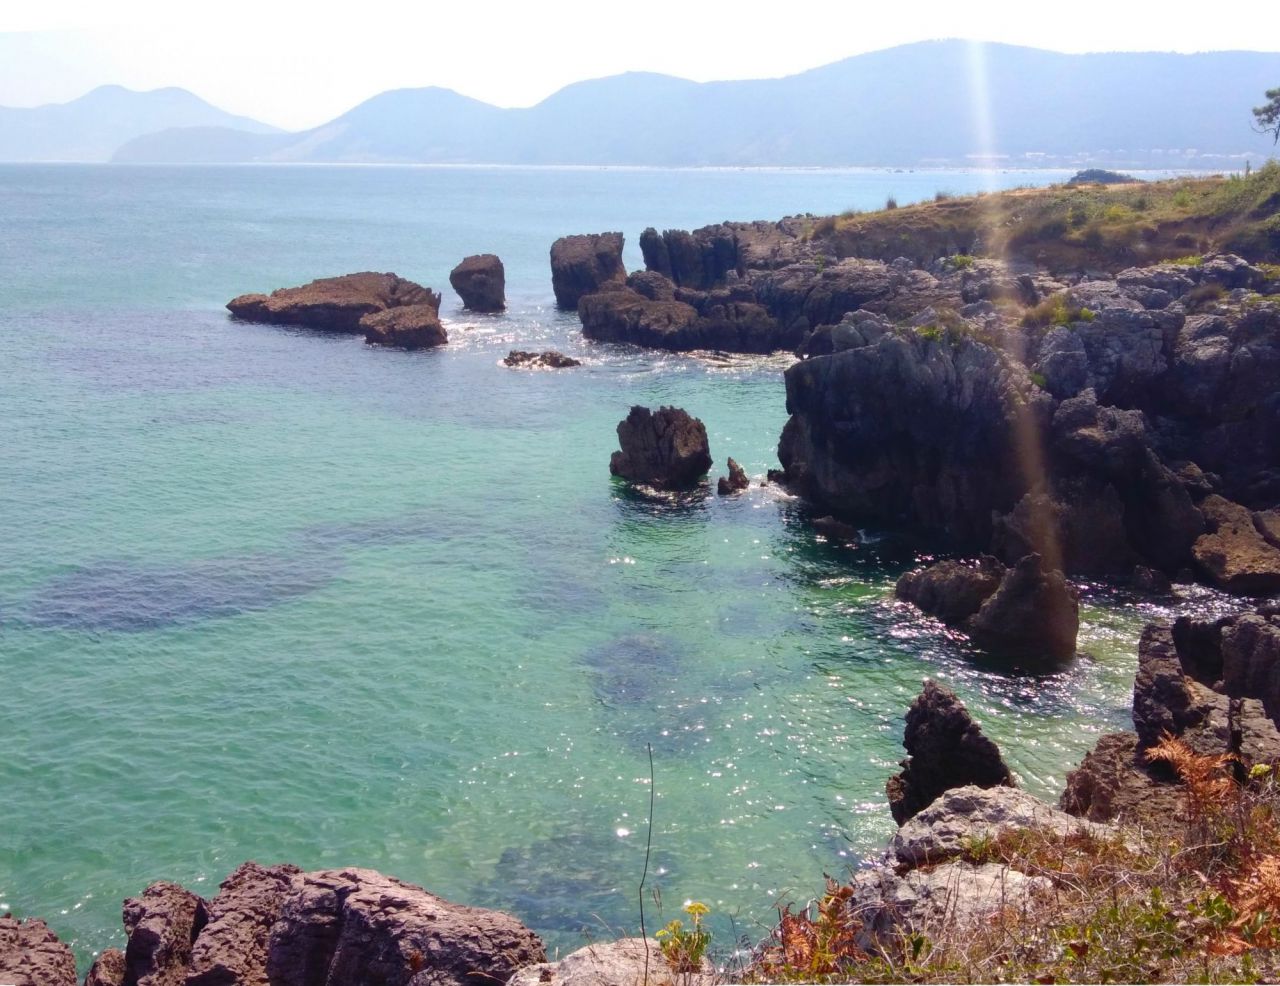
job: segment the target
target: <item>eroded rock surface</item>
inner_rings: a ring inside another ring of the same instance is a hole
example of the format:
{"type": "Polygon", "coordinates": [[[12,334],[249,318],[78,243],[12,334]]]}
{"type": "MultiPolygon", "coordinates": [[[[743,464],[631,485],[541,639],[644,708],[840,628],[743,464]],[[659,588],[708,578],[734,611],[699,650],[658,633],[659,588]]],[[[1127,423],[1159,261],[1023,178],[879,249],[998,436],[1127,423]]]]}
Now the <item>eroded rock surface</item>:
{"type": "Polygon", "coordinates": [[[227,308],[237,317],[243,320],[345,333],[359,333],[366,330],[360,321],[366,316],[400,307],[426,305],[438,311],[441,297],[429,289],[392,273],[363,272],[316,280],[300,287],[278,289],[269,295],[257,294],[242,295],[228,303],[227,308]]]}
{"type": "Polygon", "coordinates": [[[0,982],[14,986],[76,986],[77,981],[74,957],[70,947],[60,941],[42,920],[34,918],[18,920],[7,914],[0,917],[0,982]]]}
{"type": "Polygon", "coordinates": [[[750,485],[750,481],[740,464],[730,456],[727,461],[728,476],[719,478],[717,485],[717,491],[719,495],[723,496],[746,490],[750,485]]]}
{"type": "Polygon", "coordinates": [[[617,429],[621,449],[613,453],[610,462],[610,472],[632,482],[667,490],[688,490],[698,485],[712,465],[705,425],[682,409],[673,407],[662,407],[656,412],[641,406],[633,406],[627,418],[620,422],[617,429]]]}
{"type": "Polygon", "coordinates": [[[447,333],[438,316],[438,306],[424,304],[397,307],[365,316],[360,320],[367,344],[411,350],[430,348],[443,345],[448,341],[447,333]]]}
{"type": "Polygon", "coordinates": [[[563,236],[552,245],[550,254],[553,288],[557,304],[562,308],[577,309],[581,297],[599,291],[606,285],[623,285],[626,277],[622,256],[624,240],[622,232],[563,236]]]}
{"type": "Polygon", "coordinates": [[[452,270],[449,276],[450,284],[462,299],[465,309],[481,313],[497,313],[505,310],[505,270],[500,258],[492,254],[468,256],[452,270]]]}

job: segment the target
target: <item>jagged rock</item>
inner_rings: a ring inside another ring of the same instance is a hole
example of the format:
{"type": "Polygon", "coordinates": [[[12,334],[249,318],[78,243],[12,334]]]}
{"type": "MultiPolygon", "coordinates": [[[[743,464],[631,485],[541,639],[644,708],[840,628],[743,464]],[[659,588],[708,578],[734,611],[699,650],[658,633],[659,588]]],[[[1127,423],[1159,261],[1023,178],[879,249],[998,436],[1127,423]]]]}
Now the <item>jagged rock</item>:
{"type": "Polygon", "coordinates": [[[1199,506],[1209,528],[1208,532],[1194,542],[1193,553],[1196,561],[1214,583],[1232,592],[1260,595],[1280,591],[1280,549],[1268,541],[1249,510],[1218,495],[1210,495],[1199,506]]]}
{"type": "Polygon", "coordinates": [[[126,970],[125,952],[117,948],[109,948],[102,951],[94,960],[84,981],[84,986],[124,986],[126,970]]]}
{"type": "Polygon", "coordinates": [[[184,986],[194,942],[207,923],[208,914],[205,900],[175,883],[161,881],[149,885],[140,897],[126,899],[123,908],[123,922],[128,939],[125,955],[125,982],[130,986],[184,986]]]}
{"type": "Polygon", "coordinates": [[[628,288],[587,294],[578,301],[578,311],[585,338],[607,342],[629,342],[656,348],[679,350],[699,348],[696,333],[693,328],[699,317],[697,311],[690,305],[671,299],[654,300],[628,288]]]}
{"type": "Polygon", "coordinates": [[[1148,764],[1139,747],[1138,736],[1130,731],[1103,735],[1095,746],[1067,776],[1065,789],[1059,801],[1059,807],[1067,813],[1100,823],[1115,821],[1140,823],[1149,827],[1168,824],[1179,817],[1183,807],[1183,796],[1179,786],[1166,778],[1158,777],[1148,770],[1148,764]]]}
{"type": "Polygon", "coordinates": [[[581,362],[556,351],[544,351],[540,353],[527,351],[512,350],[503,360],[504,364],[510,367],[541,368],[554,369],[580,366],[581,362]]]}
{"type": "Polygon", "coordinates": [[[1050,664],[1068,659],[1074,655],[1079,624],[1079,605],[1077,596],[1060,571],[1043,572],[1040,556],[1031,553],[1005,572],[995,592],[984,601],[978,611],[964,623],[964,628],[978,644],[990,650],[1016,655],[1034,665],[1050,664]]]}
{"type": "Polygon", "coordinates": [[[615,941],[592,944],[571,953],[560,961],[527,966],[516,971],[507,986],[646,986],[711,986],[716,980],[712,965],[705,958],[702,973],[673,972],[663,956],[660,943],[655,939],[626,938],[615,941]]]}
{"type": "Polygon", "coordinates": [[[1280,725],[1280,618],[1275,615],[1265,616],[1260,613],[1243,615],[1218,622],[1220,638],[1221,681],[1214,684],[1232,698],[1253,699],[1260,701],[1270,719],[1280,725]]]}
{"type": "Polygon", "coordinates": [[[627,418],[620,422],[617,429],[621,450],[613,453],[610,462],[610,473],[628,480],[660,489],[681,490],[695,488],[712,465],[704,423],[678,407],[661,407],[656,413],[643,406],[633,406],[627,418]]]}
{"type": "Polygon", "coordinates": [[[362,986],[467,986],[480,979],[505,983],[520,966],[545,961],[545,951],[539,938],[509,915],[450,903],[419,888],[369,870],[352,869],[309,872],[285,901],[280,918],[271,931],[266,972],[272,986],[312,986],[315,982],[362,986]]]}
{"type": "Polygon", "coordinates": [[[332,332],[355,333],[365,331],[361,321],[365,316],[399,307],[427,305],[438,311],[441,297],[429,289],[391,273],[363,272],[316,280],[303,286],[276,290],[270,295],[250,294],[237,297],[226,305],[233,315],[246,321],[303,327],[332,332]]]}
{"type": "Polygon", "coordinates": [[[889,852],[898,868],[935,864],[961,855],[968,846],[1001,837],[1017,831],[1034,830],[1060,840],[1079,833],[1102,837],[1109,830],[1055,808],[1021,790],[1001,786],[988,788],[966,785],[944,791],[937,799],[903,824],[891,840],[889,852]]]}
{"type": "Polygon", "coordinates": [[[821,262],[807,261],[760,275],[752,283],[761,302],[777,320],[782,330],[802,336],[819,326],[839,323],[845,315],[876,301],[887,301],[905,280],[905,275],[879,261],[847,259],[829,265],[821,262]]]}
{"type": "Polygon", "coordinates": [[[909,756],[902,762],[903,770],[888,781],[887,788],[891,812],[895,820],[901,825],[929,805],[947,789],[972,784],[981,787],[1014,786],[1013,778],[996,745],[984,735],[955,694],[931,680],[926,680],[922,691],[907,712],[903,744],[909,756]]]}
{"type": "Polygon", "coordinates": [[[750,481],[742,467],[731,456],[727,461],[728,476],[719,478],[717,486],[718,495],[724,496],[747,489],[750,485],[750,481]]]}
{"type": "Polygon", "coordinates": [[[896,584],[895,593],[897,598],[915,605],[928,614],[933,615],[950,625],[959,625],[978,612],[984,601],[997,590],[1006,568],[991,556],[984,556],[975,563],[947,560],[903,575],[896,584]]]}
{"type": "Polygon", "coordinates": [[[582,297],[599,291],[606,285],[624,286],[626,277],[622,256],[624,238],[621,232],[567,236],[556,240],[550,251],[553,288],[557,304],[562,308],[576,309],[582,297]]]}
{"type": "Polygon", "coordinates": [[[447,333],[439,319],[437,306],[423,304],[399,307],[365,316],[360,320],[360,326],[365,332],[365,343],[411,350],[434,347],[447,343],[447,333]]]}
{"type": "Polygon", "coordinates": [[[727,223],[700,228],[691,233],[681,230],[667,230],[660,235],[651,226],[642,233],[639,243],[647,269],[663,275],[679,286],[705,290],[723,283],[729,274],[741,272],[737,236],[727,223]]]}
{"type": "Polygon", "coordinates": [[[76,986],[77,981],[74,956],[69,946],[61,942],[42,920],[33,918],[20,921],[6,914],[0,917],[0,981],[8,986],[76,986]]]}
{"type": "Polygon", "coordinates": [[[450,272],[449,278],[452,286],[462,299],[465,308],[475,312],[494,313],[505,310],[505,272],[501,260],[494,254],[468,256],[450,272]]]}
{"type": "Polygon", "coordinates": [[[208,922],[196,939],[192,949],[185,986],[269,986],[266,971],[268,942],[272,927],[280,916],[285,900],[296,888],[303,871],[289,864],[266,867],[246,861],[222,882],[219,893],[208,905],[208,922]]]}

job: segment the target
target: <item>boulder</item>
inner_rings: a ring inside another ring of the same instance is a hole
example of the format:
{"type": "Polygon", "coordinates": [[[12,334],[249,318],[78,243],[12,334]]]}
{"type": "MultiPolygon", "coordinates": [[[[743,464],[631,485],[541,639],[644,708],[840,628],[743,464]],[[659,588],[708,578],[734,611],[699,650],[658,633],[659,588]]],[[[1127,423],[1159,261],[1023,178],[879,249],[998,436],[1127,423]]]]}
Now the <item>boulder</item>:
{"type": "Polygon", "coordinates": [[[655,939],[626,938],[615,941],[591,944],[572,953],[557,962],[535,964],[518,969],[507,986],[710,986],[717,981],[711,962],[705,958],[703,971],[699,973],[673,972],[663,955],[660,943],[655,939]]]}
{"type": "Polygon", "coordinates": [[[317,330],[345,333],[365,332],[362,320],[365,316],[395,308],[425,305],[438,311],[441,297],[429,289],[391,273],[363,272],[316,280],[300,287],[279,289],[269,295],[249,294],[234,298],[227,306],[234,316],[245,321],[304,327],[317,330]]]}
{"type": "Polygon", "coordinates": [[[128,939],[125,955],[125,982],[131,986],[184,986],[195,940],[207,923],[208,914],[205,900],[175,883],[161,881],[151,884],[139,897],[126,899],[123,906],[123,922],[128,939]]]}
{"type": "Polygon", "coordinates": [[[0,982],[12,986],[76,986],[77,980],[74,956],[70,947],[60,941],[42,920],[31,918],[19,921],[8,914],[0,916],[0,982]]]}
{"type": "Polygon", "coordinates": [[[1044,666],[1067,660],[1074,656],[1079,625],[1079,604],[1077,594],[1059,571],[1044,572],[1039,555],[1029,554],[1006,571],[995,591],[963,625],[974,641],[988,650],[1014,656],[1032,666],[1044,666]]]}
{"type": "Polygon", "coordinates": [[[1256,524],[1252,513],[1246,508],[1217,495],[1210,495],[1202,501],[1200,508],[1209,530],[1194,542],[1193,555],[1198,565],[1215,584],[1231,592],[1259,595],[1280,591],[1280,548],[1269,542],[1265,535],[1266,523],[1256,524]]]}
{"type": "Polygon", "coordinates": [[[719,495],[724,496],[747,489],[750,485],[750,481],[742,467],[731,457],[727,460],[728,477],[719,477],[717,491],[719,495]]]}
{"type": "Polygon", "coordinates": [[[512,367],[555,369],[580,366],[581,362],[556,351],[551,350],[540,352],[513,350],[503,360],[504,365],[512,367]]]}
{"type": "Polygon", "coordinates": [[[94,960],[84,980],[84,986],[124,986],[126,970],[125,953],[119,948],[109,948],[102,951],[94,960]]]}
{"type": "Polygon", "coordinates": [[[424,304],[399,307],[364,316],[359,323],[365,334],[365,343],[408,350],[415,350],[443,345],[448,341],[447,333],[440,321],[437,306],[424,304]]]}
{"type": "Polygon", "coordinates": [[[466,309],[481,313],[496,313],[505,310],[505,272],[501,260],[494,254],[468,256],[450,272],[449,282],[461,298],[466,309]]]}
{"type": "Polygon", "coordinates": [[[624,286],[626,277],[622,256],[624,238],[621,232],[567,236],[556,240],[550,251],[553,288],[557,304],[560,308],[577,309],[581,297],[598,292],[606,285],[624,286]]]}
{"type": "Polygon", "coordinates": [[[193,945],[185,985],[190,986],[269,986],[266,970],[268,941],[273,926],[280,916],[286,898],[295,891],[302,872],[298,867],[287,864],[265,867],[253,862],[245,862],[221,883],[219,892],[208,905],[208,921],[193,945]]]}
{"type": "Polygon", "coordinates": [[[888,781],[887,789],[892,817],[901,825],[929,805],[947,789],[973,784],[979,787],[1014,786],[1014,780],[996,745],[984,735],[955,694],[931,680],[926,680],[922,691],[907,712],[903,743],[909,756],[902,763],[903,770],[888,781]]]}
{"type": "Polygon", "coordinates": [[[613,453],[609,467],[612,474],[634,482],[659,489],[686,490],[698,485],[712,465],[705,426],[700,420],[675,407],[661,407],[656,413],[643,406],[633,406],[627,418],[620,422],[617,429],[621,449],[613,453]]]}
{"type": "Polygon", "coordinates": [[[984,556],[975,563],[956,561],[943,561],[901,576],[895,587],[895,594],[898,599],[914,604],[923,611],[938,618],[949,625],[958,626],[978,612],[985,600],[995,593],[1005,573],[1005,567],[992,557],[984,556]]]}

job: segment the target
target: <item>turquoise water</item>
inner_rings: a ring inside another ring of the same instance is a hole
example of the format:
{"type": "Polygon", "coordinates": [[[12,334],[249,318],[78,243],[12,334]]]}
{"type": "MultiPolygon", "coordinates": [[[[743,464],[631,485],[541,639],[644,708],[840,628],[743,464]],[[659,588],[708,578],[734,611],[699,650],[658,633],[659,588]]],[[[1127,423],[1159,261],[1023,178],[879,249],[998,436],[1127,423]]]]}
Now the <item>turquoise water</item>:
{"type": "Polygon", "coordinates": [[[650,744],[656,792],[650,883],[661,890],[665,921],[691,896],[711,905],[719,942],[762,935],[778,899],[804,898],[878,849],[891,828],[882,788],[900,755],[901,717],[926,675],[955,686],[1034,792],[1056,796],[1064,774],[1101,732],[1126,723],[1136,635],[1156,606],[1095,590],[1086,609],[1082,656],[1064,673],[1040,680],[992,668],[939,628],[891,602],[892,580],[917,557],[910,546],[875,531],[860,548],[835,548],[813,535],[802,506],[771,487],[733,498],[645,499],[608,476],[615,427],[632,403],[678,403],[706,421],[718,475],[731,454],[757,479],[772,465],[784,416],[783,357],[712,360],[583,343],[575,317],[553,310],[546,251],[559,234],[621,228],[634,267],[639,230],[858,207],[1059,178],[1060,174],[278,167],[180,168],[0,167],[0,736],[0,911],[41,915],[84,957],[120,940],[119,901],[156,878],[174,879],[207,894],[242,859],[375,867],[457,900],[512,909],[561,950],[637,926],[636,894],[648,829],[650,744]],[[447,349],[415,354],[370,350],[361,340],[232,323],[221,306],[234,295],[359,269],[391,270],[446,291],[447,349]],[[506,261],[510,313],[470,317],[447,288],[447,271],[465,254],[492,251],[506,261]],[[580,370],[530,373],[500,366],[507,349],[551,346],[583,358],[580,370]]]}

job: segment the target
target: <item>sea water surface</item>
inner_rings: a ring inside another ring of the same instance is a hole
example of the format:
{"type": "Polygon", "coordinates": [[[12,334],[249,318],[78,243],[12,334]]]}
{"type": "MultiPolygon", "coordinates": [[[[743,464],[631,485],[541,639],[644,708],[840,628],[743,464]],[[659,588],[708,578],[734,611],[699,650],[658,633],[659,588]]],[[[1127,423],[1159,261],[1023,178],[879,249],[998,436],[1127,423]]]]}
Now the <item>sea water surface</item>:
{"type": "Polygon", "coordinates": [[[891,828],[883,791],[901,753],[902,715],[927,675],[955,687],[1034,793],[1056,797],[1066,771],[1103,731],[1126,725],[1137,632],[1160,606],[1088,587],[1079,659],[1061,673],[1040,679],[993,666],[935,624],[892,602],[892,582],[918,555],[890,533],[871,531],[858,548],[832,546],[814,534],[803,506],[770,486],[730,498],[646,499],[608,476],[616,425],[632,404],[678,404],[706,421],[718,476],[730,454],[757,480],[776,462],[788,358],[707,358],[584,343],[575,315],[554,310],[546,256],[558,235],[622,229],[633,268],[640,230],[856,208],[1063,178],[1058,172],[680,171],[611,169],[0,166],[0,877],[0,911],[43,916],[81,958],[121,940],[120,901],[160,877],[209,895],[241,860],[374,867],[457,900],[512,910],[560,950],[638,928],[637,889],[652,828],[650,930],[692,897],[710,905],[718,944],[761,937],[779,900],[803,900],[880,849],[891,828]],[[444,291],[448,347],[413,354],[367,348],[360,339],[232,322],[222,306],[231,296],[364,269],[389,270],[444,291]],[[446,274],[465,254],[497,252],[507,265],[509,313],[483,318],[462,311],[446,274]],[[553,347],[584,360],[579,370],[513,372],[499,363],[509,349],[553,347]]]}

